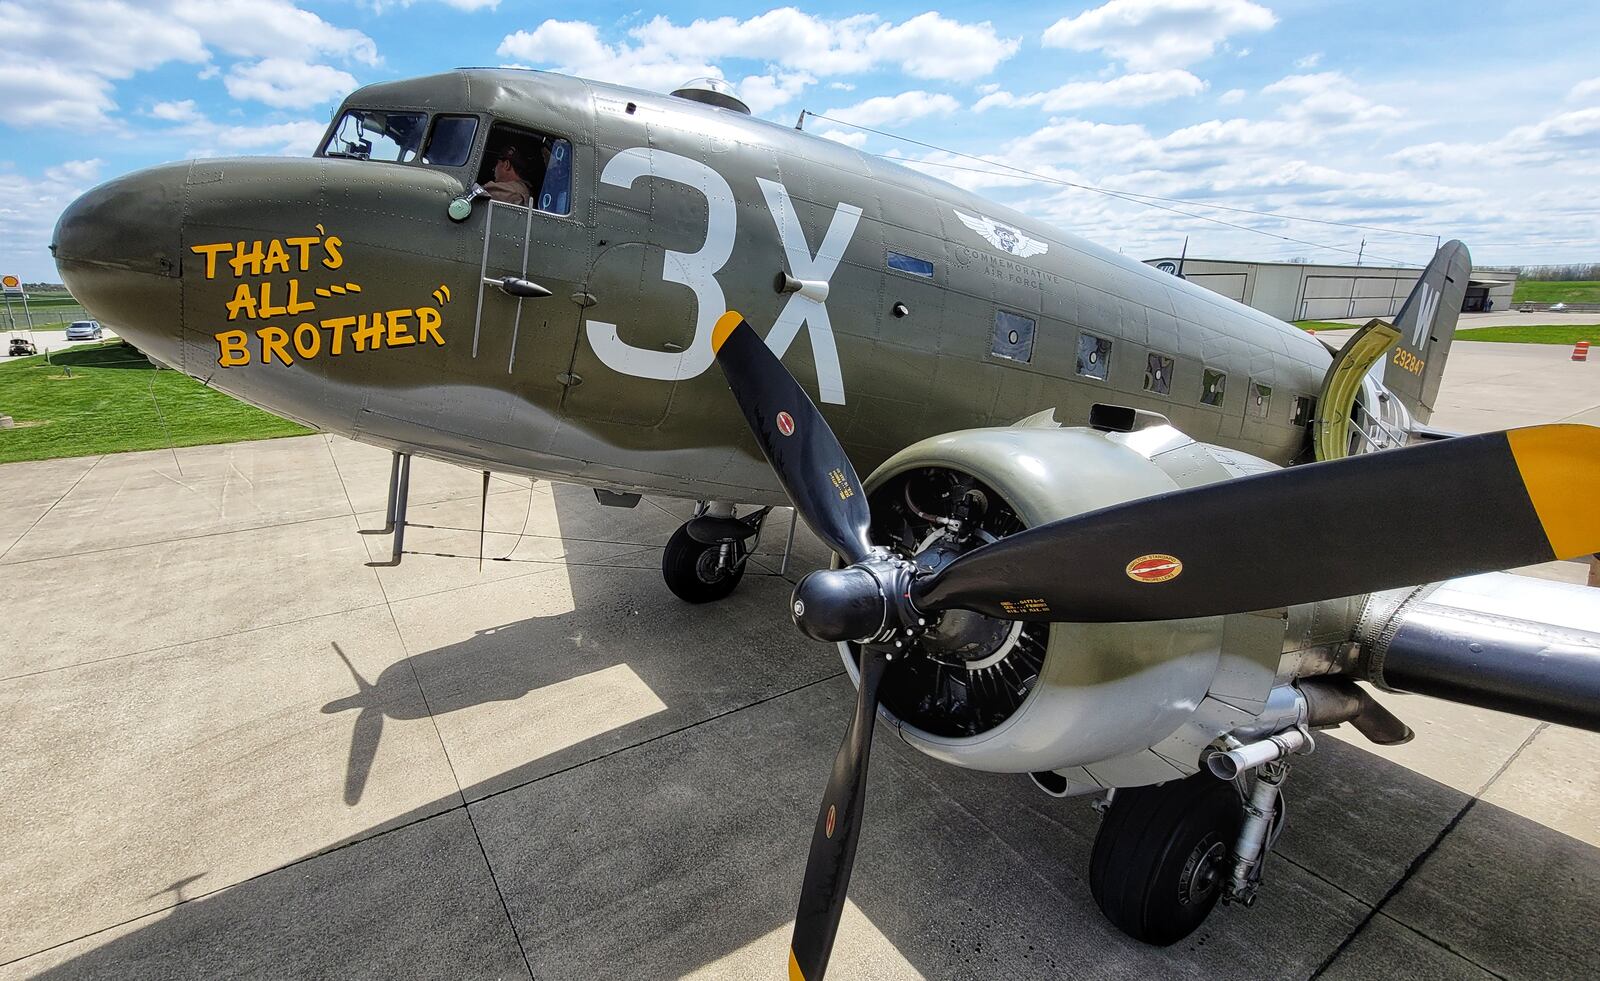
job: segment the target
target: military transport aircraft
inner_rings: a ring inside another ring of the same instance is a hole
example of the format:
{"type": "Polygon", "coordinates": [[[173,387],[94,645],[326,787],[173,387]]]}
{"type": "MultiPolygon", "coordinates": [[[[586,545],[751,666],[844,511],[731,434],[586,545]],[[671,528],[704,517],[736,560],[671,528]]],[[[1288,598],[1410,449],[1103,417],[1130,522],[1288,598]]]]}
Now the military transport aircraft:
{"type": "Polygon", "coordinates": [[[1412,737],[1357,681],[1600,730],[1600,592],[1491,571],[1600,550],[1600,429],[1558,425],[1452,439],[1426,429],[1471,266],[1460,242],[1442,247],[1392,324],[1373,320],[1336,352],[1297,328],[894,163],[752,116],[723,84],[695,83],[667,96],[537,72],[474,69],[364,87],[345,100],[312,159],[204,159],[141,170],[83,194],[61,217],[52,247],[64,279],[93,315],[163,363],[270,411],[397,452],[390,504],[401,536],[409,454],[593,486],[604,504],[630,506],[647,491],[701,502],[662,557],[667,586],[691,603],[729,595],[771,506],[790,502],[839,558],[795,588],[792,617],[808,636],[838,645],[860,698],[818,814],[791,952],[791,975],[817,981],[826,968],[858,839],[870,738],[878,715],[916,748],[957,765],[1026,775],[1048,795],[1104,794],[1108,802],[1093,854],[1090,890],[1109,919],[1134,938],[1165,945],[1190,933],[1220,900],[1250,905],[1284,814],[1279,793],[1292,755],[1313,749],[1312,730],[1347,723],[1379,744],[1412,737]]]}

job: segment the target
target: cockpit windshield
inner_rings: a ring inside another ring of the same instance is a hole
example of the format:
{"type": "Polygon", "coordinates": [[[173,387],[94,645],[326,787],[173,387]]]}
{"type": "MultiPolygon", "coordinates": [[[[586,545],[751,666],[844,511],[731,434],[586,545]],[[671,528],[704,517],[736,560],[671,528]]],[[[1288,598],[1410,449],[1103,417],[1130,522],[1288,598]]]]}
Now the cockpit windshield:
{"type": "Polygon", "coordinates": [[[418,157],[425,128],[426,114],[420,112],[349,109],[342,116],[329,139],[324,152],[326,156],[406,163],[418,157]]]}

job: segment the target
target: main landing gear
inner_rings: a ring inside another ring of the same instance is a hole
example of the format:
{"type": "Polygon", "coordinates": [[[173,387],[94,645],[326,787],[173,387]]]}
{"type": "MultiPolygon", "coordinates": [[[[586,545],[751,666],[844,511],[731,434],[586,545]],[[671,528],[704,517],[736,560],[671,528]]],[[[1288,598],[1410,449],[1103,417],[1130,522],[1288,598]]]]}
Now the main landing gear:
{"type": "Polygon", "coordinates": [[[1275,760],[1257,767],[1248,797],[1241,784],[1245,776],[1225,780],[1206,772],[1160,785],[1115,790],[1111,795],[1092,851],[1089,889],[1103,913],[1118,929],[1136,940],[1163,947],[1178,942],[1198,928],[1219,901],[1253,906],[1264,859],[1283,827],[1283,809],[1279,789],[1288,769],[1287,761],[1275,760]]]}
{"type": "Polygon", "coordinates": [[[747,561],[770,508],[762,508],[744,517],[736,517],[734,505],[717,502],[699,502],[695,516],[676,530],[667,542],[662,559],[663,577],[670,590],[682,600],[692,603],[704,603],[723,599],[734,591],[743,576],[747,561]]]}

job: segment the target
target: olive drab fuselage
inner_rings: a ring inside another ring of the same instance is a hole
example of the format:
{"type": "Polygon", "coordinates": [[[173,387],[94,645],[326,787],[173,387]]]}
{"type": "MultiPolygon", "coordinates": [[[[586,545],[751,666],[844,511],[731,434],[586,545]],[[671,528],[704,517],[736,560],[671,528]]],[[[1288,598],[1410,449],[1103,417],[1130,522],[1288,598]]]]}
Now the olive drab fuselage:
{"type": "Polygon", "coordinates": [[[91,200],[71,208],[58,229],[57,261],[81,300],[159,359],[226,392],[326,430],[479,468],[515,471],[607,487],[724,500],[778,502],[779,492],[711,358],[711,327],[727,308],[740,311],[809,391],[863,473],[911,442],[947,430],[1007,425],[1047,408],[1064,424],[1084,424],[1095,402],[1157,411],[1190,436],[1286,464],[1307,445],[1295,401],[1316,395],[1331,357],[1321,344],[1292,326],[904,167],[813,135],[697,102],[533,71],[470,70],[361,88],[341,107],[477,116],[473,151],[461,167],[340,158],[203,160],[150,169],[111,183],[143,201],[132,218],[91,200]],[[469,194],[494,123],[556,136],[570,144],[571,197],[567,215],[477,197],[463,221],[452,220],[451,203],[469,194]],[[551,295],[522,299],[494,285],[507,276],[536,283],[551,295]],[[139,259],[99,262],[142,231],[149,237],[139,259]],[[77,208],[94,231],[64,231],[77,208]]]}

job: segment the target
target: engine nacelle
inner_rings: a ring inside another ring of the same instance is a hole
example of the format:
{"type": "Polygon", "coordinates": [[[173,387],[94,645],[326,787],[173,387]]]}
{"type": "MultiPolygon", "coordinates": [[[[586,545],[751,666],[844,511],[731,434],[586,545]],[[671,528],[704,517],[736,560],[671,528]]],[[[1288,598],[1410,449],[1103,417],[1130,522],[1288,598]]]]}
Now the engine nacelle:
{"type": "MultiPolygon", "coordinates": [[[[1354,616],[1348,603],[1325,610],[1311,608],[1150,623],[1024,624],[955,611],[906,659],[896,662],[881,688],[883,712],[912,746],[952,764],[995,772],[1058,772],[1058,785],[1074,790],[1141,785],[1187,776],[1202,766],[1201,753],[1218,736],[1263,716],[1286,652],[1310,638],[1324,644],[1349,638],[1354,616]]],[[[912,445],[885,462],[864,483],[879,541],[932,566],[1018,530],[1114,504],[1274,468],[1259,458],[1194,441],[1165,424],[1126,433],[1048,425],[947,433],[912,445]]],[[[846,666],[855,674],[854,650],[841,644],[846,666]]]]}

